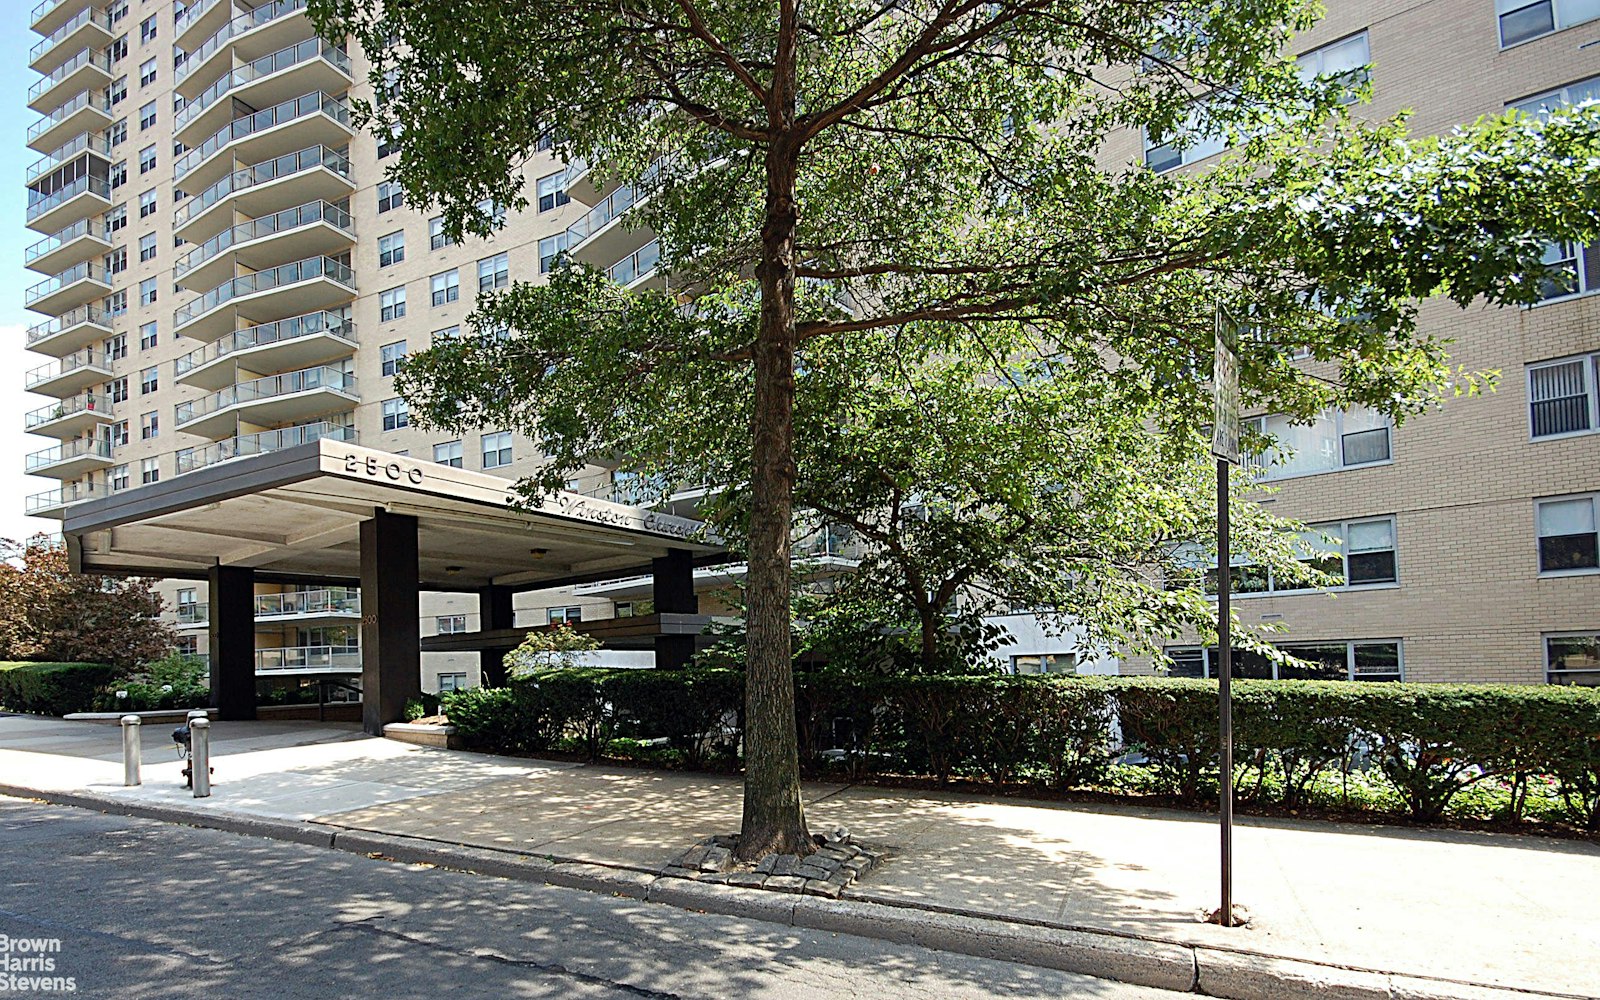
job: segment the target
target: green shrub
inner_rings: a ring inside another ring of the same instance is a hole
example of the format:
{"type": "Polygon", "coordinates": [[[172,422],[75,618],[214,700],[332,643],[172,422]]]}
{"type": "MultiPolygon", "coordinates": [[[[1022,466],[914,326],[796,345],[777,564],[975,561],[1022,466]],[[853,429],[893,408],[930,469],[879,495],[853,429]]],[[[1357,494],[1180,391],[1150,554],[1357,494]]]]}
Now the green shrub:
{"type": "Polygon", "coordinates": [[[174,651],[163,657],[142,666],[136,672],[119,677],[94,697],[94,709],[101,711],[139,711],[189,709],[209,706],[208,667],[203,660],[174,651]]]}
{"type": "Polygon", "coordinates": [[[110,664],[88,663],[19,662],[0,662],[0,706],[11,711],[59,716],[93,709],[97,696],[120,671],[110,664]]]}

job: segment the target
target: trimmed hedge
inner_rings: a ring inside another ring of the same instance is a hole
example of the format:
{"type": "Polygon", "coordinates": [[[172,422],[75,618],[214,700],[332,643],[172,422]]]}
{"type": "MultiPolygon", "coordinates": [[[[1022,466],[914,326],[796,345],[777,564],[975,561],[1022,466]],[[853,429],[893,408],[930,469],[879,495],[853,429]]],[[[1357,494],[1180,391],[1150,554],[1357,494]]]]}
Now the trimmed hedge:
{"type": "Polygon", "coordinates": [[[0,662],[0,706],[10,711],[50,715],[62,715],[89,709],[98,693],[118,675],[119,669],[109,664],[66,662],[10,662],[0,662]]]}
{"type": "MultiPolygon", "coordinates": [[[[1517,820],[1532,815],[1600,832],[1600,691],[1573,687],[1403,684],[1324,681],[1239,681],[1234,684],[1236,787],[1240,800],[1290,809],[1313,807],[1400,813],[1425,823],[1453,815],[1517,820]]],[[[1161,795],[1194,804],[1214,802],[1219,788],[1216,689],[1214,681],[1144,677],[882,676],[812,673],[796,679],[800,753],[806,770],[860,777],[877,773],[1032,784],[1037,787],[1161,795]]],[[[690,767],[737,763],[744,674],[733,670],[612,670],[592,668],[546,672],[504,688],[479,688],[445,694],[440,706],[469,742],[510,753],[577,750],[591,758],[627,756],[690,767]]]]}

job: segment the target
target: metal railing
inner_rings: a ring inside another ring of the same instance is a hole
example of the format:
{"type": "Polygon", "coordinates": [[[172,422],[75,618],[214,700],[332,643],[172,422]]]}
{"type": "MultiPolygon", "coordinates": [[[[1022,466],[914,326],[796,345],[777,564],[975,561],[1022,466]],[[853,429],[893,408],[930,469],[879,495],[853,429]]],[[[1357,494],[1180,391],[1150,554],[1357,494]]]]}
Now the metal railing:
{"type": "Polygon", "coordinates": [[[258,618],[267,617],[279,617],[308,614],[360,614],[359,590],[355,588],[333,587],[255,596],[255,614],[258,618]]]}
{"type": "Polygon", "coordinates": [[[95,193],[109,201],[111,189],[107,179],[85,175],[75,180],[64,187],[41,199],[31,200],[27,208],[27,221],[31,223],[36,219],[60,206],[69,200],[85,193],[95,193]]]}
{"type": "Polygon", "coordinates": [[[111,66],[109,54],[86,47],[48,75],[37,81],[29,88],[26,101],[30,104],[70,75],[85,66],[94,65],[109,73],[111,66]]]}
{"type": "Polygon", "coordinates": [[[659,264],[660,256],[660,247],[659,240],[652,240],[643,247],[626,257],[606,269],[607,276],[615,283],[626,286],[644,278],[655,272],[659,264]]]}
{"type": "Polygon", "coordinates": [[[316,367],[260,378],[238,383],[196,400],[177,403],[175,410],[177,427],[231,406],[271,399],[289,394],[321,388],[326,388],[355,395],[356,377],[339,369],[328,366],[316,367]]]}
{"type": "Polygon", "coordinates": [[[25,500],[25,514],[32,515],[44,511],[91,499],[98,495],[96,486],[92,482],[66,484],[59,488],[30,495],[25,500]]]}
{"type": "Polygon", "coordinates": [[[84,152],[95,152],[109,160],[112,156],[112,148],[109,138],[97,133],[85,131],[39,159],[28,167],[25,174],[25,182],[30,183],[60,166],[84,152]]]}
{"type": "Polygon", "coordinates": [[[361,655],[359,647],[321,645],[323,646],[274,647],[256,650],[256,671],[261,672],[287,672],[306,669],[342,669],[359,670],[361,666],[361,655]]]}
{"type": "MultiPolygon", "coordinates": [[[[25,248],[25,266],[30,265],[40,258],[56,251],[69,242],[90,234],[92,229],[89,218],[85,218],[25,248]]],[[[97,230],[97,225],[92,230],[97,230]]]]}
{"type": "Polygon", "coordinates": [[[190,26],[216,6],[221,0],[197,0],[186,8],[182,16],[175,21],[174,36],[181,36],[190,26]]]}
{"type": "Polygon", "coordinates": [[[353,271],[348,265],[324,256],[317,256],[231,279],[212,289],[174,312],[174,327],[179,328],[236,298],[321,277],[325,277],[344,285],[354,294],[355,290],[353,271]]]}
{"type": "MultiPolygon", "coordinates": [[[[239,35],[268,23],[277,18],[304,9],[308,0],[274,0],[246,13],[233,18],[217,32],[189,52],[184,64],[175,70],[175,82],[181,82],[222,47],[239,35]]],[[[196,16],[201,16],[214,5],[215,0],[208,0],[196,16]]],[[[185,19],[180,19],[175,33],[181,35],[185,28],[186,12],[185,19]]]]}
{"type": "Polygon", "coordinates": [[[36,24],[47,14],[61,5],[65,0],[43,0],[33,8],[31,12],[29,21],[30,25],[36,24]]]}
{"type": "Polygon", "coordinates": [[[342,98],[335,98],[317,91],[235,120],[179,159],[174,166],[174,181],[180,180],[223,148],[236,140],[290,121],[321,113],[348,127],[349,121],[349,108],[342,98]]]}
{"type": "Polygon", "coordinates": [[[178,604],[175,609],[174,620],[177,625],[192,625],[209,623],[209,604],[205,602],[195,602],[178,604]]]}
{"type": "Polygon", "coordinates": [[[25,469],[28,473],[80,457],[95,457],[107,460],[111,459],[111,446],[108,438],[80,438],[28,454],[25,461],[25,469]]]}
{"type": "Polygon", "coordinates": [[[89,393],[65,398],[56,404],[25,413],[25,429],[30,431],[37,427],[81,413],[95,413],[110,416],[112,404],[109,395],[89,393]]]}
{"type": "Polygon", "coordinates": [[[257,80],[300,64],[321,58],[348,77],[352,72],[350,57],[335,46],[319,38],[310,38],[259,58],[245,65],[232,70],[220,77],[174,116],[174,133],[180,132],[204,112],[233,91],[257,80]]]}
{"type": "Polygon", "coordinates": [[[109,359],[103,350],[85,349],[61,358],[54,362],[29,371],[25,374],[25,388],[31,390],[37,386],[83,367],[109,368],[109,359]]]}
{"type": "Polygon", "coordinates": [[[182,449],[176,453],[176,473],[180,475],[236,458],[270,453],[323,439],[352,442],[357,439],[356,430],[351,426],[322,421],[321,422],[238,436],[198,448],[182,449]]]}
{"type": "Polygon", "coordinates": [[[351,163],[346,153],[318,145],[236,170],[190,199],[174,215],[174,227],[182,226],[204,212],[229,195],[266,182],[324,166],[347,178],[351,176],[351,163]]]}
{"type": "Polygon", "coordinates": [[[40,299],[53,294],[74,283],[84,280],[95,280],[109,286],[109,278],[103,266],[97,266],[91,261],[84,261],[28,288],[25,292],[25,305],[31,307],[40,299]]]}
{"type": "MultiPolygon", "coordinates": [[[[567,229],[567,251],[572,252],[585,240],[633,207],[640,199],[649,195],[649,190],[639,191],[636,186],[624,185],[619,187],[589,211],[579,220],[567,229]]],[[[659,174],[663,161],[657,160],[647,170],[639,183],[647,184],[659,174]]]]}
{"type": "Polygon", "coordinates": [[[177,359],[174,364],[175,375],[181,377],[196,368],[236,352],[291,340],[301,337],[324,333],[350,340],[354,338],[354,327],[348,317],[335,313],[322,311],[250,327],[237,331],[177,359]]]}
{"type": "Polygon", "coordinates": [[[107,97],[92,90],[84,90],[39,119],[28,128],[25,142],[30,145],[41,136],[77,112],[86,108],[94,108],[110,116],[111,106],[107,97]]]}
{"type": "Polygon", "coordinates": [[[87,7],[55,31],[32,47],[29,54],[30,65],[52,50],[69,36],[88,24],[97,23],[108,32],[113,31],[109,16],[105,11],[92,7],[87,7]]]}
{"type": "Polygon", "coordinates": [[[173,273],[174,279],[235,246],[325,221],[354,239],[353,222],[349,213],[340,207],[324,201],[315,201],[241,223],[221,232],[207,240],[174,264],[173,273]]]}
{"type": "Polygon", "coordinates": [[[58,334],[71,327],[86,323],[109,327],[109,321],[101,309],[93,306],[82,306],[44,322],[34,325],[27,330],[26,341],[30,347],[36,343],[58,334]]]}

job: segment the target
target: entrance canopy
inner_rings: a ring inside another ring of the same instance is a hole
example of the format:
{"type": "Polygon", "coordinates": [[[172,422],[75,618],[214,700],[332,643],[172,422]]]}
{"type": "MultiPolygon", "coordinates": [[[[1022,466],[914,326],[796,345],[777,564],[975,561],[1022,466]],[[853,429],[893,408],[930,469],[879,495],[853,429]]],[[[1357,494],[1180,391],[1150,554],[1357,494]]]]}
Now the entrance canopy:
{"type": "Polygon", "coordinates": [[[566,492],[555,494],[536,509],[514,510],[511,480],[325,439],[297,447],[208,467],[167,481],[71,506],[63,528],[75,571],[202,579],[215,567],[250,569],[261,582],[358,582],[361,575],[361,525],[380,513],[416,518],[417,578],[421,590],[475,591],[492,586],[518,591],[573,585],[650,572],[653,561],[673,554],[691,556],[696,563],[721,561],[724,550],[698,521],[566,492]]]}

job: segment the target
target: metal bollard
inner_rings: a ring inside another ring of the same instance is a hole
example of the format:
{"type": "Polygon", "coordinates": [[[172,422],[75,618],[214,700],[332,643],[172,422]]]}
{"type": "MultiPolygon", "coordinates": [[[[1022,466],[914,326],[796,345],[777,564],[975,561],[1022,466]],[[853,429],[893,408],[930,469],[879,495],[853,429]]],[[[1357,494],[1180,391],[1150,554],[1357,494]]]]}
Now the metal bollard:
{"type": "Polygon", "coordinates": [[[196,798],[210,796],[209,736],[210,723],[208,719],[202,717],[193,719],[190,723],[191,737],[191,759],[193,794],[196,798]]]}
{"type": "Polygon", "coordinates": [[[208,710],[204,709],[191,709],[186,714],[185,724],[191,724],[196,718],[209,718],[208,710]]]}
{"type": "Polygon", "coordinates": [[[121,717],[124,763],[124,786],[137,786],[141,784],[142,749],[140,737],[142,719],[138,715],[131,714],[121,717]]]}

